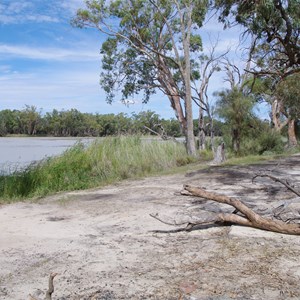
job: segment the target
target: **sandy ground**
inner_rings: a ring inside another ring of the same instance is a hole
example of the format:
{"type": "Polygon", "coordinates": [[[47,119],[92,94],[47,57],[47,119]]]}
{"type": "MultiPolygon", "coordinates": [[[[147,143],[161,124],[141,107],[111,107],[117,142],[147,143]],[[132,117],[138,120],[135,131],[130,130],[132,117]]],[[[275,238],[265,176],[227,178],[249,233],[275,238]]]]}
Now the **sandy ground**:
{"type": "MultiPolygon", "coordinates": [[[[163,224],[150,217],[148,213],[158,213],[177,220],[200,214],[203,209],[217,211],[221,209],[219,204],[179,194],[183,184],[188,183],[204,187],[210,190],[238,197],[249,204],[261,207],[276,207],[281,200],[296,199],[295,195],[279,184],[276,184],[265,178],[251,182],[253,175],[266,170],[271,171],[273,175],[294,182],[297,189],[300,185],[300,155],[272,162],[244,167],[214,167],[185,174],[148,178],[141,180],[125,182],[104,188],[85,191],[67,193],[43,199],[37,203],[19,203],[0,207],[0,299],[29,299],[29,293],[38,299],[43,299],[48,285],[48,277],[51,272],[60,273],[55,279],[54,299],[230,299],[300,299],[299,281],[300,277],[300,236],[283,235],[239,226],[211,226],[188,232],[172,232],[173,227],[163,224]],[[152,232],[159,229],[163,232],[152,232]]],[[[293,211],[300,212],[300,204],[293,203],[293,211]]],[[[233,210],[223,205],[222,209],[233,210]]]]}

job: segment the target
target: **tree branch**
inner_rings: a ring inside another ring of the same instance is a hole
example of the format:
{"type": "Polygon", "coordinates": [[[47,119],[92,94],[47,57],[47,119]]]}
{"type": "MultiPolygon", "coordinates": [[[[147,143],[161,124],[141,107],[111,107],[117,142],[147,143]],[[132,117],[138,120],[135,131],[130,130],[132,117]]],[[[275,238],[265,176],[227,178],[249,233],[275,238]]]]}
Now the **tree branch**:
{"type": "Polygon", "coordinates": [[[269,178],[275,182],[278,182],[285,186],[285,187],[291,191],[295,194],[300,197],[300,192],[296,190],[289,184],[287,180],[285,181],[284,181],[279,178],[275,177],[271,175],[265,174],[259,174],[255,175],[252,179],[252,184],[256,178],[259,177],[265,177],[269,178]]]}
{"type": "Polygon", "coordinates": [[[192,196],[200,197],[206,199],[233,206],[237,210],[246,217],[242,217],[234,214],[225,214],[221,213],[216,215],[216,221],[227,222],[256,228],[275,232],[280,233],[295,235],[300,235],[300,224],[287,224],[284,222],[278,220],[274,220],[262,217],[262,216],[256,213],[241,201],[237,199],[229,197],[225,195],[207,191],[201,188],[188,185],[184,185],[184,192],[188,191],[192,196]]]}

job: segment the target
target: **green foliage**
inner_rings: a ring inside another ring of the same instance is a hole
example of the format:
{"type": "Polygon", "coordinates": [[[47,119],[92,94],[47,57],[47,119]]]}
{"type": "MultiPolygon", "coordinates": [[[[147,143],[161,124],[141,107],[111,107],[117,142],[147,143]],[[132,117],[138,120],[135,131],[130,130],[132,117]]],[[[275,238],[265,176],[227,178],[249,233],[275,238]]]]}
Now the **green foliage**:
{"type": "Polygon", "coordinates": [[[213,160],[214,156],[213,158],[213,152],[208,148],[204,150],[201,150],[200,152],[200,156],[201,160],[208,161],[209,161],[213,160]]]}
{"type": "Polygon", "coordinates": [[[78,10],[77,15],[73,22],[78,27],[93,27],[108,35],[108,39],[103,45],[101,50],[102,56],[102,71],[100,83],[107,95],[106,102],[111,103],[116,96],[121,94],[121,101],[125,102],[137,95],[142,96],[142,102],[147,103],[152,95],[159,89],[164,93],[170,102],[181,125],[182,131],[187,137],[187,150],[195,155],[194,139],[192,135],[192,91],[190,83],[192,72],[195,77],[199,77],[196,71],[190,68],[191,61],[190,56],[193,51],[199,53],[202,49],[202,40],[198,33],[206,14],[208,6],[208,0],[181,0],[175,1],[167,0],[159,1],[155,0],[147,1],[135,0],[113,1],[86,1],[86,10],[78,10]]]}
{"type": "Polygon", "coordinates": [[[219,19],[224,22],[225,26],[229,26],[232,23],[239,23],[245,27],[245,32],[250,33],[257,37],[255,51],[256,52],[257,66],[262,70],[264,74],[275,74],[280,76],[289,73],[290,69],[300,68],[300,25],[300,5],[299,0],[282,1],[272,0],[249,1],[215,0],[215,5],[220,11],[219,19]]]}
{"type": "Polygon", "coordinates": [[[202,50],[202,41],[201,36],[196,34],[192,34],[190,38],[190,43],[191,51],[194,52],[201,50],[202,50]]]}
{"type": "Polygon", "coordinates": [[[243,140],[241,146],[241,150],[242,156],[251,155],[260,155],[279,154],[283,152],[284,148],[284,143],[281,135],[273,130],[269,129],[265,131],[259,131],[254,135],[252,137],[248,136],[243,140]]]}
{"type": "Polygon", "coordinates": [[[296,73],[289,76],[283,80],[276,86],[276,90],[275,93],[278,98],[279,99],[283,101],[285,107],[289,114],[292,118],[300,118],[300,92],[299,85],[300,77],[300,73],[296,73]]]}
{"type": "Polygon", "coordinates": [[[260,154],[264,154],[267,152],[277,153],[278,154],[283,152],[284,148],[284,143],[281,135],[275,131],[273,129],[271,132],[266,131],[261,133],[258,137],[259,151],[256,153],[260,154]]]}
{"type": "Polygon", "coordinates": [[[42,116],[40,111],[36,116],[37,123],[30,123],[28,118],[27,109],[21,111],[15,110],[6,110],[0,111],[0,136],[15,134],[28,135],[28,124],[34,124],[34,131],[31,129],[31,135],[47,135],[60,137],[71,136],[105,136],[125,134],[152,134],[144,126],[156,131],[162,126],[166,135],[171,136],[181,136],[181,130],[178,120],[163,120],[159,115],[152,111],[143,111],[137,114],[134,113],[130,116],[124,113],[120,113],[116,115],[112,114],[103,114],[105,115],[96,114],[82,113],[75,109],[64,111],[59,111],[55,109],[51,112],[48,112],[42,116]]]}
{"type": "Polygon", "coordinates": [[[219,93],[218,96],[219,98],[217,102],[217,114],[224,120],[232,139],[232,148],[236,154],[240,155],[241,145],[241,141],[246,135],[249,129],[253,127],[252,123],[253,117],[252,111],[254,106],[254,99],[249,96],[245,96],[239,88],[236,87],[231,90],[227,90],[219,93]]]}
{"type": "Polygon", "coordinates": [[[50,158],[39,163],[29,166],[26,170],[6,176],[0,176],[0,198],[3,201],[10,201],[27,198],[44,196],[55,192],[90,188],[118,181],[129,178],[135,178],[167,170],[168,169],[187,164],[196,160],[187,156],[184,145],[172,142],[154,141],[143,141],[139,136],[128,137],[124,137],[107,138],[97,141],[86,149],[83,144],[79,143],[72,148],[68,150],[61,156],[50,158]]]}

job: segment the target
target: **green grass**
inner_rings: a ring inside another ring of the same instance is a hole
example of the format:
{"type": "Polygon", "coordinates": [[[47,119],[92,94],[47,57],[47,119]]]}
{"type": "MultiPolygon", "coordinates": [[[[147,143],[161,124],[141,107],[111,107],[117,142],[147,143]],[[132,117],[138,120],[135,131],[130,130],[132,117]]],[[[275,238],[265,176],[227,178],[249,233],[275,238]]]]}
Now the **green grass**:
{"type": "Polygon", "coordinates": [[[248,165],[262,162],[272,160],[279,156],[280,155],[263,155],[265,156],[259,155],[247,155],[249,156],[237,157],[232,157],[225,161],[222,165],[226,166],[237,165],[248,165]]]}
{"type": "Polygon", "coordinates": [[[227,153],[227,160],[221,165],[229,165],[227,166],[234,165],[246,165],[258,163],[263,163],[263,162],[285,157],[291,156],[291,155],[300,153],[300,147],[298,146],[299,147],[289,148],[285,148],[283,152],[279,153],[278,152],[266,151],[261,155],[249,155],[237,157],[235,157],[233,153],[227,153]]]}
{"type": "Polygon", "coordinates": [[[38,164],[29,166],[26,170],[5,176],[0,176],[0,202],[11,202],[21,200],[28,198],[36,198],[41,197],[61,191],[66,191],[84,189],[100,186],[111,183],[117,182],[124,179],[141,177],[165,171],[180,166],[182,166],[195,161],[197,159],[187,156],[184,145],[168,141],[144,141],[139,137],[114,137],[103,139],[95,142],[86,149],[83,144],[79,143],[65,152],[63,155],[45,160],[38,164]]]}
{"type": "MultiPolygon", "coordinates": [[[[151,140],[144,140],[138,136],[124,137],[108,137],[95,142],[87,148],[80,142],[59,156],[45,160],[37,164],[30,166],[22,172],[16,172],[7,176],[0,176],[0,203],[7,203],[27,199],[34,199],[58,192],[85,189],[102,186],[130,178],[137,178],[157,174],[170,174],[189,171],[196,169],[207,167],[205,161],[213,159],[211,151],[200,151],[200,159],[205,164],[199,164],[199,160],[188,156],[183,144],[175,143],[171,141],[151,140]]],[[[241,157],[231,157],[231,154],[227,155],[228,159],[223,165],[247,165],[290,155],[294,153],[299,153],[299,147],[288,150],[283,154],[267,153],[269,155],[252,155],[241,157]]]]}

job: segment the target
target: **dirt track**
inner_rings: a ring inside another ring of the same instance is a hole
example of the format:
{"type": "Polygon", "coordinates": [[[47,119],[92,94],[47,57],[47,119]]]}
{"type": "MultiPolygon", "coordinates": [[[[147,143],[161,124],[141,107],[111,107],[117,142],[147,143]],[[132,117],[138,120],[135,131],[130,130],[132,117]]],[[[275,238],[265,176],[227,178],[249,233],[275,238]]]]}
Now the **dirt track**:
{"type": "MultiPolygon", "coordinates": [[[[54,272],[60,273],[55,279],[55,289],[53,299],[226,299],[300,299],[299,281],[300,277],[300,237],[277,234],[238,226],[212,226],[189,232],[173,232],[154,233],[153,230],[169,231],[174,229],[150,217],[149,213],[157,212],[176,219],[197,215],[201,209],[218,211],[221,206],[210,201],[202,201],[178,194],[185,183],[206,187],[210,190],[238,197],[251,205],[259,205],[263,208],[277,205],[278,201],[297,197],[285,188],[266,179],[258,179],[254,185],[251,181],[253,175],[263,170],[272,170],[275,176],[291,179],[299,190],[300,184],[300,155],[278,161],[245,167],[215,167],[186,174],[151,178],[126,182],[105,188],[79,192],[74,192],[44,199],[37,204],[19,203],[0,207],[0,299],[25,300],[31,294],[40,299],[44,299],[49,273],[54,272]]],[[[300,211],[300,204],[293,204],[293,208],[300,211]]],[[[222,206],[232,212],[231,207],[222,206]]]]}

